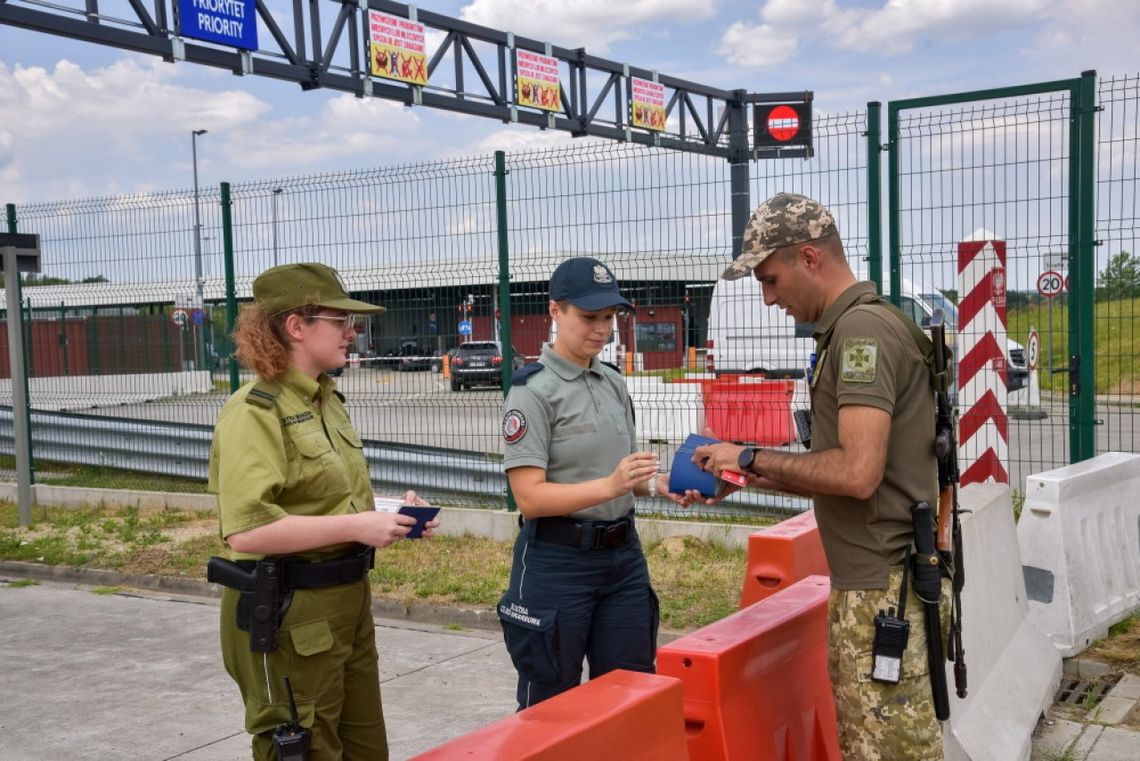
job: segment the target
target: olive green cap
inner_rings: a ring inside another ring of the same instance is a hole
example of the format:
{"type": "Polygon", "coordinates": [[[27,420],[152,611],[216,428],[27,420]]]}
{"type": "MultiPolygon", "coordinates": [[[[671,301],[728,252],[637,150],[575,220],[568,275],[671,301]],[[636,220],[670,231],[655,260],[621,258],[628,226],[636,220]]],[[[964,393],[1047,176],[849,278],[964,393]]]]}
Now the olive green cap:
{"type": "Polygon", "coordinates": [[[298,263],[278,266],[265,271],[254,280],[252,288],[255,301],[264,307],[273,315],[308,305],[312,305],[354,313],[378,314],[386,311],[384,307],[349,298],[335,270],[319,263],[298,263]]]}

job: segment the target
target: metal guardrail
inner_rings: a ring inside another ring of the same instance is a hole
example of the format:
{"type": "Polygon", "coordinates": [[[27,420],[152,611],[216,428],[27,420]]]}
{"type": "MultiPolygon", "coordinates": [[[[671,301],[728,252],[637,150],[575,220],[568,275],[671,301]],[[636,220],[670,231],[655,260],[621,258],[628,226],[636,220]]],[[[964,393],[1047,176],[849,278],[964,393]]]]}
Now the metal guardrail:
{"type": "MultiPolygon", "coordinates": [[[[207,425],[131,419],[58,412],[31,411],[32,444],[38,461],[72,465],[93,466],[206,481],[213,428],[207,425]]],[[[431,500],[445,502],[450,498],[485,500],[489,506],[499,507],[506,496],[506,479],[501,463],[482,454],[468,451],[364,440],[364,452],[374,486],[396,490],[412,489],[431,500]]],[[[810,500],[781,498],[779,506],[771,505],[769,497],[757,492],[736,493],[716,507],[701,507],[702,516],[715,515],[730,517],[764,512],[793,513],[809,509],[810,500]]],[[[0,454],[14,455],[13,419],[11,407],[0,406],[0,454]]],[[[657,514],[684,516],[690,512],[664,500],[645,507],[657,514]]]]}

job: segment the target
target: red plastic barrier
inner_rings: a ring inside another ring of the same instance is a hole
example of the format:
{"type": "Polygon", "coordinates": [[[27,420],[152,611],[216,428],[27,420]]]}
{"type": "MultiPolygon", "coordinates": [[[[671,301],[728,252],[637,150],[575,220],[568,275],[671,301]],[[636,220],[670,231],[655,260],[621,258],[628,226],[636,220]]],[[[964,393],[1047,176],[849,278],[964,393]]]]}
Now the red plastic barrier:
{"type": "Polygon", "coordinates": [[[600,761],[604,759],[621,759],[625,761],[688,761],[682,706],[682,684],[676,679],[658,675],[617,670],[587,682],[569,691],[440,746],[413,758],[419,761],[453,759],[493,761],[600,761]]]}
{"type": "Polygon", "coordinates": [[[707,424],[714,432],[717,438],[727,441],[749,442],[762,446],[781,446],[791,442],[795,439],[791,411],[791,404],[796,382],[789,380],[756,380],[749,378],[738,381],[718,381],[703,387],[705,394],[705,408],[707,424]]]}
{"type": "Polygon", "coordinates": [[[830,588],[828,577],[811,576],[764,600],[658,649],[658,673],[681,678],[684,689],[684,713],[690,756],[695,761],[840,761],[833,699],[827,668],[827,601],[830,588]]]}
{"type": "Polygon", "coordinates": [[[748,558],[739,609],[743,609],[811,575],[829,576],[829,568],[824,553],[813,510],[808,510],[802,514],[751,534],[748,541],[748,558]]]}

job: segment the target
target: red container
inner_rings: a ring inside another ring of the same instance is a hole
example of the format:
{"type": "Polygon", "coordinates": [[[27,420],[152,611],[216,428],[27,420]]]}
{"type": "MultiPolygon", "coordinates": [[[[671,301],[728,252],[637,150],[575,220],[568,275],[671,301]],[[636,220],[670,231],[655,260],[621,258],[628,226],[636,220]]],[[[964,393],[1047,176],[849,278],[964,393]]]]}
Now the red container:
{"type": "Polygon", "coordinates": [[[791,405],[795,384],[793,380],[760,380],[753,382],[749,379],[745,382],[718,380],[703,388],[707,424],[717,438],[727,441],[744,442],[762,446],[782,446],[794,441],[794,428],[791,413],[791,405]]]}

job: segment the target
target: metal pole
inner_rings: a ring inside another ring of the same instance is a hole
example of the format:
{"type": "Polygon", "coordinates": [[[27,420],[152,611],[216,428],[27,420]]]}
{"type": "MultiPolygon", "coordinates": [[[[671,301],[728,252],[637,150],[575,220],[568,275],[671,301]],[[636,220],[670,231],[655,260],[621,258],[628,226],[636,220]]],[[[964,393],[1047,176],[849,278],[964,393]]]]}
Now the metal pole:
{"type": "Polygon", "coordinates": [[[278,266],[279,262],[278,255],[278,199],[283,190],[280,186],[272,190],[273,195],[272,218],[272,241],[273,263],[274,267],[278,266]]]}
{"type": "Polygon", "coordinates": [[[240,386],[238,361],[233,354],[234,348],[232,338],[236,324],[237,312],[235,274],[233,251],[232,216],[230,183],[224,182],[220,185],[221,197],[223,246],[226,288],[226,330],[230,386],[231,393],[236,392],[240,386]]]}
{"type": "MultiPolygon", "coordinates": [[[[507,395],[514,362],[512,346],[510,287],[509,266],[509,240],[508,231],[506,168],[504,151],[496,151],[494,155],[494,166],[498,257],[499,271],[499,302],[502,323],[500,348],[503,359],[502,378],[503,396],[507,395]]],[[[517,512],[517,504],[508,484],[506,496],[507,508],[509,512],[517,512]]],[[[467,319],[466,311],[463,316],[467,319]]]]}
{"type": "Polygon", "coordinates": [[[33,497],[31,486],[31,477],[29,432],[30,430],[26,388],[24,382],[27,370],[24,359],[23,344],[23,314],[21,303],[16,248],[2,248],[7,316],[8,347],[11,372],[14,447],[19,525],[24,528],[31,525],[33,497]]]}
{"type": "Polygon", "coordinates": [[[867,103],[867,182],[868,204],[868,278],[875,283],[879,293],[883,293],[882,282],[882,230],[881,157],[882,151],[881,128],[881,103],[877,101],[867,103]]]}
{"type": "MultiPolygon", "coordinates": [[[[204,291],[201,246],[201,228],[199,202],[199,193],[198,170],[196,148],[196,140],[199,135],[206,134],[207,130],[192,130],[192,154],[194,193],[194,269],[196,302],[193,308],[204,309],[204,291]]],[[[199,342],[195,339],[195,347],[196,357],[199,350],[199,342]]],[[[197,338],[197,329],[195,325],[195,335],[197,338]]],[[[199,359],[199,364],[204,358],[204,352],[203,357],[199,359]]]]}
{"type": "Polygon", "coordinates": [[[740,255],[744,230],[752,211],[750,197],[750,165],[748,123],[745,100],[747,94],[745,90],[734,90],[734,100],[727,104],[729,109],[728,120],[730,155],[730,200],[732,249],[730,253],[733,259],[740,255]]]}

